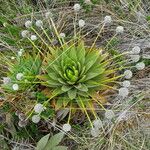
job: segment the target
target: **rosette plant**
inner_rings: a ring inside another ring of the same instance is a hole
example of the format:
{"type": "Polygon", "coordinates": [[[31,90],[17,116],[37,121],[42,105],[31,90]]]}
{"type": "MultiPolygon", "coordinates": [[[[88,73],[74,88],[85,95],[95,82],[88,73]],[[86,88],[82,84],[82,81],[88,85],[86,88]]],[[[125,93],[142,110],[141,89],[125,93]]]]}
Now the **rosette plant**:
{"type": "Polygon", "coordinates": [[[38,79],[34,78],[39,74],[42,62],[40,56],[36,54],[37,55],[32,54],[26,53],[22,56],[20,58],[19,56],[17,57],[13,60],[6,60],[8,68],[7,77],[8,78],[10,79],[10,82],[2,85],[3,89],[10,92],[17,92],[12,89],[13,84],[17,84],[19,88],[17,91],[22,91],[22,92],[29,88],[33,88],[36,83],[34,82],[38,79]],[[22,75],[17,77],[16,76],[20,74],[22,75]]]}
{"type": "Polygon", "coordinates": [[[94,100],[96,102],[100,101],[94,98],[94,94],[99,91],[103,91],[112,87],[111,85],[119,76],[116,75],[116,70],[113,65],[111,59],[108,54],[104,53],[99,49],[93,48],[89,48],[84,45],[84,41],[80,39],[72,42],[64,43],[61,47],[57,47],[56,49],[52,51],[47,53],[47,55],[43,64],[43,74],[38,76],[39,79],[42,80],[42,84],[49,88],[48,92],[46,92],[49,97],[54,99],[55,107],[57,109],[68,106],[81,108],[82,110],[92,106],[94,100]]]}

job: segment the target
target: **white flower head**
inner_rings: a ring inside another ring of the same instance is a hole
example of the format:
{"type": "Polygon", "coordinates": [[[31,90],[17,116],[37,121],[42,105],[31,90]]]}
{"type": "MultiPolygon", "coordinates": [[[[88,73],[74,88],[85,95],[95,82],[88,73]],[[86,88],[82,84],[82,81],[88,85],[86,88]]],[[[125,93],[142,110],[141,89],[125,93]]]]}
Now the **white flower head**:
{"type": "Polygon", "coordinates": [[[10,58],[13,60],[16,58],[13,56],[10,58]]]}
{"type": "Polygon", "coordinates": [[[126,80],[124,81],[123,81],[122,85],[123,83],[123,87],[127,87],[126,88],[130,86],[130,81],[126,80]]]}
{"type": "Polygon", "coordinates": [[[138,63],[137,63],[135,67],[138,69],[136,70],[143,70],[145,67],[145,63],[144,62],[140,62],[138,63]]]}
{"type": "Polygon", "coordinates": [[[72,131],[71,130],[71,126],[68,122],[67,124],[64,124],[62,129],[66,132],[72,131]]]}
{"type": "Polygon", "coordinates": [[[21,120],[18,122],[18,126],[21,127],[21,128],[26,126],[27,125],[27,121],[23,120],[21,120]]]}
{"type": "Polygon", "coordinates": [[[53,17],[53,14],[50,12],[46,12],[45,15],[46,19],[53,17]]]}
{"type": "Polygon", "coordinates": [[[29,20],[25,22],[25,26],[26,28],[30,28],[32,25],[32,21],[29,20]]]}
{"type": "Polygon", "coordinates": [[[134,62],[138,62],[140,59],[140,55],[136,54],[138,55],[130,55],[132,61],[134,62]]]}
{"type": "Polygon", "coordinates": [[[106,110],[105,115],[106,118],[110,120],[115,117],[115,115],[113,111],[111,110],[106,110]]]}
{"type": "Polygon", "coordinates": [[[64,37],[66,36],[65,33],[60,33],[60,35],[58,35],[62,38],[66,38],[64,37]]]}
{"type": "Polygon", "coordinates": [[[94,137],[98,137],[100,132],[98,128],[92,128],[91,131],[91,135],[94,137]]]}
{"type": "Polygon", "coordinates": [[[11,79],[8,77],[3,77],[3,84],[6,85],[10,83],[11,83],[11,79]]]}
{"type": "Polygon", "coordinates": [[[19,89],[19,85],[17,84],[13,84],[12,87],[14,91],[20,90],[19,89]]]}
{"type": "Polygon", "coordinates": [[[119,89],[119,96],[123,97],[123,98],[127,97],[129,93],[128,88],[124,87],[123,87],[119,89]]]}
{"type": "Polygon", "coordinates": [[[85,21],[81,19],[79,21],[79,27],[81,28],[85,26],[85,21]]]}
{"type": "Polygon", "coordinates": [[[43,24],[42,20],[37,20],[35,24],[36,24],[37,27],[42,27],[43,25],[43,24]]]}
{"type": "Polygon", "coordinates": [[[24,30],[21,32],[21,36],[24,38],[28,37],[29,35],[29,31],[28,30],[24,30]]]}
{"type": "Polygon", "coordinates": [[[138,46],[136,46],[132,48],[131,54],[139,54],[141,50],[142,49],[138,46]]]}
{"type": "Polygon", "coordinates": [[[18,51],[18,56],[21,57],[23,53],[22,51],[18,51]]]}
{"type": "Polygon", "coordinates": [[[118,26],[116,29],[116,33],[118,34],[122,34],[124,31],[124,27],[122,26],[118,26]]]}
{"type": "Polygon", "coordinates": [[[85,0],[84,2],[89,5],[92,4],[91,0],[85,0]]]}
{"type": "Polygon", "coordinates": [[[111,16],[105,16],[104,18],[104,22],[105,24],[109,24],[113,21],[112,20],[111,16]]]}
{"type": "Polygon", "coordinates": [[[99,119],[97,119],[93,121],[93,123],[94,127],[99,129],[99,128],[103,127],[102,121],[99,119]]]}
{"type": "Polygon", "coordinates": [[[17,81],[18,80],[22,80],[23,76],[23,73],[18,73],[16,76],[17,81]]]}
{"type": "Polygon", "coordinates": [[[38,123],[40,121],[41,117],[38,115],[33,115],[32,118],[32,122],[34,123],[38,123]]]}
{"type": "Polygon", "coordinates": [[[20,112],[18,116],[21,121],[25,120],[26,119],[25,114],[21,113],[20,112]]]}
{"type": "Polygon", "coordinates": [[[131,73],[133,72],[129,70],[125,70],[124,74],[126,79],[128,79],[132,78],[133,73],[131,73]]]}
{"type": "Polygon", "coordinates": [[[81,8],[80,3],[79,5],[78,3],[74,5],[73,8],[75,12],[79,12],[79,11],[81,8]]]}
{"type": "Polygon", "coordinates": [[[37,40],[37,36],[35,35],[31,35],[31,40],[33,41],[37,40]]]}
{"type": "Polygon", "coordinates": [[[39,103],[34,106],[34,110],[36,113],[40,113],[45,110],[44,106],[41,104],[39,103]]]}

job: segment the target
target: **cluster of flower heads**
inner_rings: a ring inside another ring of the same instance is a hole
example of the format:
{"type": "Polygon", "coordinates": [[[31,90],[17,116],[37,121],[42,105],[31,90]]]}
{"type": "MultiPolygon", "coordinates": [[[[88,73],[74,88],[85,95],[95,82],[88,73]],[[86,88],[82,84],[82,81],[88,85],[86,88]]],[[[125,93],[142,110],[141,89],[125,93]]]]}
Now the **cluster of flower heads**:
{"type": "Polygon", "coordinates": [[[28,121],[24,113],[20,112],[21,111],[16,111],[15,115],[16,114],[17,117],[18,115],[19,121],[18,123],[19,127],[25,127],[27,125],[28,121]]]}
{"type": "MultiPolygon", "coordinates": [[[[141,49],[139,46],[135,46],[135,48],[134,46],[129,54],[133,63],[136,63],[135,68],[138,70],[142,70],[146,67],[145,66],[144,62],[139,62],[140,58],[140,54],[139,56],[141,49]]],[[[124,74],[124,78],[127,79],[123,81],[122,86],[119,90],[119,96],[122,96],[124,98],[128,96],[129,92],[128,88],[130,87],[130,83],[129,79],[131,79],[133,75],[132,71],[130,70],[125,70],[124,74]]]]}
{"type": "MultiPolygon", "coordinates": [[[[133,75],[132,71],[130,70],[125,70],[124,73],[124,78],[127,79],[122,82],[122,86],[119,90],[119,95],[123,97],[123,98],[127,97],[129,93],[128,88],[130,87],[130,83],[129,79],[131,79],[133,75]]],[[[140,60],[140,54],[139,56],[140,51],[140,47],[136,46],[132,49],[132,50],[130,54],[131,59],[133,62],[138,62],[135,66],[138,70],[140,70],[144,69],[145,65],[143,62],[139,62],[138,61],[140,60]]],[[[42,104],[39,103],[34,106],[34,115],[32,115],[32,122],[37,123],[41,120],[41,113],[47,108],[42,104]]],[[[103,122],[99,119],[97,119],[93,121],[92,129],[91,130],[91,134],[93,137],[97,137],[100,133],[100,129],[103,128],[103,122]]],[[[19,123],[17,124],[21,127],[22,127],[26,126],[27,122],[24,114],[19,112],[16,112],[16,114],[19,118],[19,123]]],[[[23,30],[21,33],[22,37],[24,38],[28,38],[32,41],[36,41],[37,40],[37,36],[35,35],[30,35],[30,32],[27,30],[23,30]]],[[[111,110],[105,110],[105,118],[109,120],[113,119],[115,116],[114,112],[111,110]]],[[[71,125],[68,123],[67,123],[62,126],[63,131],[67,132],[71,131],[71,125]]],[[[112,19],[111,16],[105,16],[104,20],[104,24],[108,25],[112,23],[112,19]]],[[[123,26],[119,26],[117,27],[116,28],[116,34],[123,34],[124,30],[124,28],[123,26]]],[[[32,28],[33,22],[29,20],[25,22],[25,26],[27,29],[32,28]]],[[[77,13],[79,12],[81,8],[80,4],[75,4],[73,8],[76,14],[77,13]]],[[[43,28],[43,21],[41,20],[37,20],[35,23],[36,26],[40,28],[43,28]]],[[[19,81],[21,81],[24,77],[23,73],[19,73],[17,74],[16,75],[16,79],[19,81]]],[[[12,80],[8,77],[4,77],[3,79],[3,83],[6,84],[10,83],[11,81],[12,80]]],[[[82,28],[85,26],[85,21],[81,19],[78,22],[79,27],[82,28]]],[[[17,84],[13,84],[12,87],[13,90],[16,91],[19,89],[19,85],[17,84]]],[[[48,12],[44,14],[46,18],[52,17],[52,13],[50,12],[48,12]]],[[[18,56],[21,57],[24,52],[23,48],[18,51],[18,56]]],[[[65,38],[65,33],[61,33],[59,34],[60,38],[65,38]]],[[[15,59],[13,56],[11,59],[15,59]]]]}

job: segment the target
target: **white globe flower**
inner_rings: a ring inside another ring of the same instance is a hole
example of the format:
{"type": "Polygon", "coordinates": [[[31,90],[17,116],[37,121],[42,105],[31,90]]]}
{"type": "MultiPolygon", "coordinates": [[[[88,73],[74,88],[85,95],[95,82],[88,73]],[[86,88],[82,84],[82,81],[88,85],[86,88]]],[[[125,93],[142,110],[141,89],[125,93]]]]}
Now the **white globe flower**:
{"type": "Polygon", "coordinates": [[[44,107],[42,104],[39,103],[34,106],[34,111],[37,113],[42,113],[40,112],[44,111],[45,108],[44,107]]]}
{"type": "Polygon", "coordinates": [[[10,83],[11,83],[11,79],[8,77],[3,77],[3,84],[6,85],[10,83]]]}
{"type": "Polygon", "coordinates": [[[134,62],[138,62],[140,59],[140,55],[130,55],[132,61],[134,62]]]}
{"type": "Polygon", "coordinates": [[[60,33],[60,35],[58,35],[62,38],[66,38],[64,37],[66,36],[65,33],[60,33]]]}
{"type": "Polygon", "coordinates": [[[145,63],[144,62],[140,62],[138,63],[137,63],[135,67],[138,69],[136,70],[143,70],[145,67],[145,63]]]}
{"type": "Polygon", "coordinates": [[[103,127],[102,121],[99,119],[97,119],[93,121],[93,123],[94,127],[99,129],[99,128],[103,127]]]}
{"type": "Polygon", "coordinates": [[[78,12],[81,8],[80,3],[79,5],[78,3],[74,5],[73,8],[75,12],[78,12]]]}
{"type": "Polygon", "coordinates": [[[118,26],[116,29],[116,33],[118,34],[122,34],[124,31],[124,27],[122,26],[118,26]]]}
{"type": "Polygon", "coordinates": [[[53,17],[53,14],[50,12],[46,12],[45,15],[46,19],[53,17]]]}
{"type": "Polygon", "coordinates": [[[25,120],[26,119],[25,114],[21,113],[20,112],[18,116],[21,121],[25,120]]]}
{"type": "Polygon", "coordinates": [[[31,40],[33,41],[37,40],[37,36],[35,35],[31,35],[31,40]]]}
{"type": "Polygon", "coordinates": [[[21,120],[18,122],[18,126],[21,127],[21,128],[26,126],[27,125],[27,121],[23,120],[21,120]]]}
{"type": "Polygon", "coordinates": [[[133,73],[129,70],[126,70],[124,73],[126,79],[128,79],[132,78],[133,73]]]}
{"type": "Polygon", "coordinates": [[[42,20],[37,20],[35,24],[36,24],[37,27],[42,27],[43,25],[43,24],[42,20]]]}
{"type": "Polygon", "coordinates": [[[18,73],[16,76],[17,81],[18,80],[22,80],[23,76],[23,73],[18,73]]]}
{"type": "Polygon", "coordinates": [[[18,51],[18,56],[21,57],[23,53],[22,51],[18,51]]]}
{"type": "Polygon", "coordinates": [[[123,83],[123,87],[127,87],[126,88],[130,86],[130,81],[126,80],[124,81],[123,81],[122,85],[123,83]]]}
{"type": "Polygon", "coordinates": [[[32,118],[32,122],[34,123],[38,123],[40,121],[41,117],[38,115],[33,115],[32,118]]]}
{"type": "Polygon", "coordinates": [[[105,113],[105,117],[110,120],[115,117],[115,115],[113,111],[111,110],[107,110],[105,113]]]}
{"type": "Polygon", "coordinates": [[[92,4],[91,0],[85,0],[85,3],[89,5],[92,4]]]}
{"type": "Polygon", "coordinates": [[[131,54],[139,54],[141,50],[142,49],[138,46],[136,46],[132,48],[131,54]]]}
{"type": "Polygon", "coordinates": [[[124,87],[123,87],[119,89],[119,96],[122,96],[123,98],[127,97],[129,93],[128,88],[124,87]]]}
{"type": "Polygon", "coordinates": [[[24,30],[21,32],[21,36],[24,38],[28,37],[29,35],[29,31],[28,30],[24,30]]]}
{"type": "Polygon", "coordinates": [[[16,58],[13,56],[10,58],[13,60],[16,58]]]}
{"type": "Polygon", "coordinates": [[[13,84],[12,89],[13,87],[14,92],[15,91],[19,90],[19,85],[17,84],[13,84]]]}
{"type": "Polygon", "coordinates": [[[71,130],[71,125],[67,123],[68,124],[64,124],[63,126],[63,130],[66,132],[72,131],[71,130]]]}
{"type": "Polygon", "coordinates": [[[109,24],[113,21],[112,20],[111,16],[105,16],[104,21],[105,24],[109,24]]]}
{"type": "Polygon", "coordinates": [[[79,21],[79,27],[81,28],[85,26],[85,21],[81,19],[79,21]]]}
{"type": "Polygon", "coordinates": [[[100,132],[98,128],[92,128],[91,131],[91,135],[94,137],[98,137],[100,132]]]}
{"type": "Polygon", "coordinates": [[[25,22],[25,26],[26,28],[30,28],[32,26],[32,22],[29,20],[25,22]]]}

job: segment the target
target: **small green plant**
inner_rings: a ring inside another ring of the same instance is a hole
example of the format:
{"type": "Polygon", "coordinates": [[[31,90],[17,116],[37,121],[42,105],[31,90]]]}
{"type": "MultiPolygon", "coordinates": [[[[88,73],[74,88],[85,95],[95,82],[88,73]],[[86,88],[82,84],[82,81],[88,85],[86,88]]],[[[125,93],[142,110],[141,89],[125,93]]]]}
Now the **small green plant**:
{"type": "MultiPolygon", "coordinates": [[[[25,54],[25,55],[21,57],[17,57],[13,60],[7,60],[8,69],[9,71],[7,73],[7,77],[9,80],[8,84],[4,84],[2,85],[4,89],[5,90],[11,92],[15,92],[19,90],[20,91],[24,91],[28,88],[30,88],[34,87],[34,84],[36,80],[35,76],[40,73],[39,72],[41,67],[41,62],[42,62],[39,55],[37,55],[31,56],[30,54],[26,53],[25,54]],[[14,88],[15,86],[14,85],[19,88],[14,88]]],[[[23,50],[19,52],[23,53],[23,50]]]]}
{"type": "Polygon", "coordinates": [[[36,150],[67,150],[67,147],[65,146],[59,146],[59,144],[63,138],[64,137],[64,133],[60,132],[61,133],[56,134],[50,138],[50,134],[48,134],[41,138],[39,142],[37,144],[36,150]]]}

